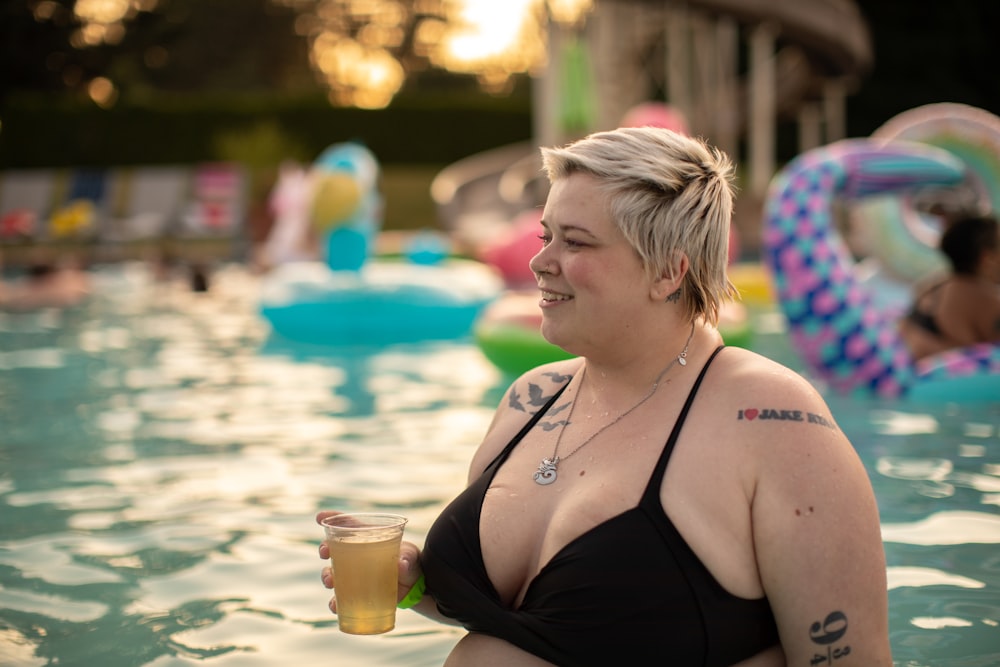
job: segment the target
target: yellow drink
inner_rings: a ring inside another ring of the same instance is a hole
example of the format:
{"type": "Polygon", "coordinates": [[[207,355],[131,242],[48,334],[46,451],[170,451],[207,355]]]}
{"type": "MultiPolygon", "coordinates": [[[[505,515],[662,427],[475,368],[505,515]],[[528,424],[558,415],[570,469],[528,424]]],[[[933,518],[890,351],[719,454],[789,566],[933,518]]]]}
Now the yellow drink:
{"type": "Polygon", "coordinates": [[[394,628],[398,589],[398,558],[405,519],[388,515],[338,515],[331,519],[354,525],[338,527],[325,522],[332,565],[340,631],[351,634],[377,634],[386,632],[394,628]],[[379,525],[388,522],[392,525],[379,525]]]}

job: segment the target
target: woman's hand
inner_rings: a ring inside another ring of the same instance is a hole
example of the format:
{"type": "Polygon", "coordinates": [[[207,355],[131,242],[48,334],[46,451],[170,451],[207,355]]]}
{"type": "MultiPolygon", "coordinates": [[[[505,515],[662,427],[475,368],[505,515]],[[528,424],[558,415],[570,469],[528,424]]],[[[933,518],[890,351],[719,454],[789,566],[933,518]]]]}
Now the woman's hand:
{"type": "MultiPolygon", "coordinates": [[[[420,576],[421,570],[419,563],[420,550],[415,544],[403,541],[400,548],[397,601],[405,597],[420,576]]],[[[335,583],[332,568],[329,564],[321,570],[321,579],[324,586],[329,589],[334,589],[335,583]]],[[[321,511],[316,516],[316,522],[320,525],[325,518],[342,513],[338,511],[321,511]]],[[[319,545],[319,557],[329,562],[329,548],[325,541],[319,545]]],[[[332,597],[328,605],[332,612],[336,614],[336,598],[332,597]]]]}
{"type": "MultiPolygon", "coordinates": [[[[334,589],[334,582],[332,568],[328,563],[321,571],[321,580],[324,586],[328,589],[334,589]]],[[[329,548],[325,540],[319,544],[319,557],[329,563],[329,548]]],[[[316,523],[322,525],[323,520],[330,516],[334,516],[342,512],[337,511],[321,511],[316,516],[316,523]]],[[[328,604],[331,612],[336,613],[336,598],[332,596],[328,604]]]]}

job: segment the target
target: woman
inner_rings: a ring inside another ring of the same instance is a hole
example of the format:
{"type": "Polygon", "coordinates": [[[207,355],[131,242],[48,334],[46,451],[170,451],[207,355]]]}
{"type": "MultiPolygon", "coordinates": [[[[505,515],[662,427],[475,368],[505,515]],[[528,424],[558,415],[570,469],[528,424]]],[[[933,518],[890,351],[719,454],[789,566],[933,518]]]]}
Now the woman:
{"type": "MultiPolygon", "coordinates": [[[[429,532],[423,552],[407,542],[400,557],[400,594],[409,606],[427,583],[416,610],[470,629],[445,662],[448,667],[644,664],[653,655],[668,665],[889,665],[886,580],[877,509],[865,470],[818,393],[799,375],[746,349],[724,348],[716,324],[720,303],[735,291],[726,276],[727,243],[733,200],[729,159],[698,141],[660,128],[627,128],[591,136],[565,148],[543,150],[544,165],[552,185],[542,219],[542,250],[530,261],[540,289],[544,337],[579,357],[530,370],[512,384],[471,464],[468,488],[446,508],[429,532]]],[[[333,585],[328,568],[323,583],[333,585]]]]}
{"type": "Polygon", "coordinates": [[[1000,225],[995,218],[976,216],[961,218],[949,224],[940,241],[940,247],[951,267],[951,276],[919,290],[911,309],[900,322],[900,332],[915,358],[919,359],[954,348],[983,343],[1000,343],[1000,225]]]}

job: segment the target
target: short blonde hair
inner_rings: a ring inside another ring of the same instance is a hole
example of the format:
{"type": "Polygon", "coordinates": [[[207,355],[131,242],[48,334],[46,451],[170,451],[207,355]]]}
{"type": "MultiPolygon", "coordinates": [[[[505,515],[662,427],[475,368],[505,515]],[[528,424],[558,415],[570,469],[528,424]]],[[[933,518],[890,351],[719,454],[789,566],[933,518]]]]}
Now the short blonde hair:
{"type": "Polygon", "coordinates": [[[577,172],[587,173],[599,180],[608,197],[611,219],[638,254],[651,279],[672,273],[675,259],[681,252],[689,258],[689,269],[682,284],[681,301],[691,321],[699,316],[716,325],[721,303],[738,295],[727,274],[729,233],[734,203],[733,166],[727,155],[701,140],[661,128],[643,127],[599,132],[563,147],[542,149],[543,168],[551,182],[577,172]]]}

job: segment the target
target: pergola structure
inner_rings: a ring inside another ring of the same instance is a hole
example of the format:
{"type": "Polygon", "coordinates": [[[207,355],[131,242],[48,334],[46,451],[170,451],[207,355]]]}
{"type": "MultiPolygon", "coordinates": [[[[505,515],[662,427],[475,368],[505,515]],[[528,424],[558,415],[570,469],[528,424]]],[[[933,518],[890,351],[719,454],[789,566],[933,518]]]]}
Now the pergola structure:
{"type": "Polygon", "coordinates": [[[561,144],[594,131],[618,127],[627,111],[639,103],[658,100],[683,113],[690,131],[726,151],[736,161],[741,179],[735,224],[750,250],[756,243],[759,214],[766,188],[776,170],[777,123],[790,119],[798,123],[799,152],[846,137],[846,97],[873,65],[873,51],[869,29],[853,0],[594,0],[594,7],[582,25],[549,24],[548,66],[534,78],[533,140],[468,157],[440,171],[431,188],[443,224],[469,246],[477,246],[507,226],[523,211],[543,203],[548,187],[541,174],[538,146],[561,144]],[[582,113],[570,114],[576,122],[567,125],[567,105],[576,105],[582,113]]]}
{"type": "Polygon", "coordinates": [[[593,111],[589,127],[575,128],[583,132],[616,127],[628,109],[640,102],[657,99],[677,108],[686,118],[693,134],[700,135],[739,159],[745,167],[745,190],[760,196],[775,171],[776,124],[780,118],[797,118],[801,151],[845,137],[845,96],[872,67],[873,53],[868,27],[853,0],[597,0],[584,26],[568,27],[553,22],[550,27],[549,65],[535,83],[535,140],[540,145],[558,144],[572,138],[560,124],[560,105],[565,104],[566,43],[579,38],[585,45],[591,73],[593,111]],[[745,138],[746,155],[740,160],[740,138],[745,138]]]}

